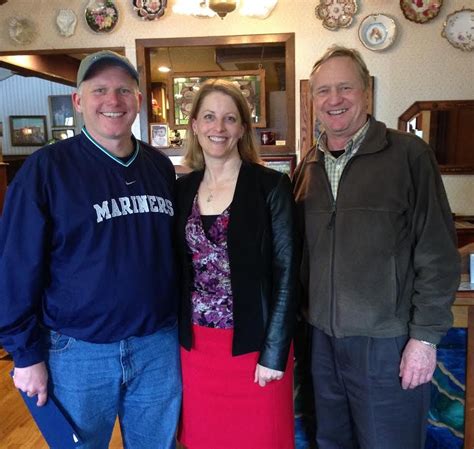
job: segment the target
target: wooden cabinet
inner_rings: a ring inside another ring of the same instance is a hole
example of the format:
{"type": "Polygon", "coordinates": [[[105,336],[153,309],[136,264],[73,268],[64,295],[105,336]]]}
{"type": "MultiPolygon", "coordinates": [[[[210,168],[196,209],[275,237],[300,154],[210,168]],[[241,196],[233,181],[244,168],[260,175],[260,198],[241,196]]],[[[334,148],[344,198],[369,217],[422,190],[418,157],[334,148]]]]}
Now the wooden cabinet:
{"type": "Polygon", "coordinates": [[[456,216],[455,223],[458,242],[458,247],[460,248],[470,243],[474,243],[474,216],[456,216]]]}
{"type": "MultiPolygon", "coordinates": [[[[176,124],[173,107],[175,94],[184,95],[185,91],[172,92],[172,85],[168,81],[175,75],[175,82],[182,77],[177,75],[185,75],[187,87],[192,87],[194,80],[189,79],[191,73],[201,77],[212,72],[214,76],[225,77],[237,72],[265,70],[265,89],[260,83],[258,122],[266,128],[257,128],[257,135],[259,139],[264,131],[273,133],[276,145],[262,145],[260,149],[262,155],[282,155],[295,154],[295,37],[292,33],[250,35],[147,39],[137,39],[136,44],[137,65],[141,75],[140,82],[141,90],[148,101],[143,101],[140,114],[141,139],[149,142],[150,133],[149,128],[157,115],[152,108],[152,98],[155,109],[161,98],[162,113],[168,110],[168,114],[162,117],[171,129],[182,129],[182,124],[176,124]],[[162,61],[173,69],[164,79],[159,73],[157,69],[162,61]],[[264,115],[265,125],[261,119],[264,115]]],[[[183,155],[183,148],[173,146],[164,150],[169,156],[183,155]]]]}

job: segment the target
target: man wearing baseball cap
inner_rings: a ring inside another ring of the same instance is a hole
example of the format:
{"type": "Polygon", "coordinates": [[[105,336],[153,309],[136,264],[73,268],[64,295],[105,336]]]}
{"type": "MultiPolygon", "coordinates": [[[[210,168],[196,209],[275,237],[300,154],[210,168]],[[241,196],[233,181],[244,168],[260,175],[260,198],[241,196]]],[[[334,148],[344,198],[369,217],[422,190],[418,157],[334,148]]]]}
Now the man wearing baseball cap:
{"type": "Polygon", "coordinates": [[[101,51],[86,57],[81,63],[77,77],[77,90],[72,96],[75,109],[82,114],[85,125],[79,135],[42,148],[30,156],[9,186],[0,227],[0,342],[14,357],[14,385],[29,396],[37,396],[37,406],[42,407],[50,397],[56,401],[71,421],[83,443],[78,447],[99,449],[108,447],[115,420],[119,417],[124,445],[127,449],[175,448],[175,430],[179,413],[181,388],[176,319],[178,289],[171,237],[174,217],[174,170],[168,158],[132,135],[131,128],[141,105],[142,97],[138,87],[138,73],[128,59],[111,51],[101,51]]]}

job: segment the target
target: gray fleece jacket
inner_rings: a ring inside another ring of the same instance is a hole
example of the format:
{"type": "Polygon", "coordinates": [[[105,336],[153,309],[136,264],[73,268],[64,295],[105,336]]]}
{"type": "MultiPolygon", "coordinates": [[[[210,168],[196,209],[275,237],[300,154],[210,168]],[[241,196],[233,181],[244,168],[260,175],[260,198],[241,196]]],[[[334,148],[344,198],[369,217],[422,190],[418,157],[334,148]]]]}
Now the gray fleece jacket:
{"type": "Polygon", "coordinates": [[[405,335],[437,344],[452,324],[451,308],[459,282],[460,265],[452,216],[434,155],[429,146],[416,136],[388,129],[384,124],[371,118],[369,129],[356,155],[348,162],[341,176],[336,202],[333,197],[324,165],[324,154],[313,147],[296,169],[294,184],[300,227],[303,237],[303,257],[301,273],[309,308],[309,323],[328,334],[336,337],[355,336],[390,337],[405,335]]]}

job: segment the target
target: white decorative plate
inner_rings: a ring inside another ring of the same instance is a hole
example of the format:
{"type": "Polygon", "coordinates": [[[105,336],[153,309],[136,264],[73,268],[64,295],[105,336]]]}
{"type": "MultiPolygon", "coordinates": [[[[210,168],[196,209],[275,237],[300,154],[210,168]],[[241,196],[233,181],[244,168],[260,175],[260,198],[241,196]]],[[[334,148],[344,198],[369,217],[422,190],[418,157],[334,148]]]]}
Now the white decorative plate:
{"type": "Polygon", "coordinates": [[[323,26],[329,30],[334,31],[341,27],[348,27],[352,22],[353,16],[357,11],[357,0],[320,0],[320,4],[315,9],[316,17],[323,21],[323,26]]]}
{"type": "Polygon", "coordinates": [[[69,37],[73,35],[77,24],[77,17],[73,10],[69,9],[60,9],[56,18],[56,23],[58,28],[61,35],[65,37],[69,37]]]}
{"type": "Polygon", "coordinates": [[[10,38],[15,42],[19,44],[23,45],[31,43],[34,39],[36,35],[36,28],[34,23],[28,19],[24,18],[18,17],[12,17],[8,19],[9,33],[10,38]]]}
{"type": "Polygon", "coordinates": [[[359,37],[364,46],[369,49],[375,51],[384,50],[393,44],[396,36],[396,25],[394,20],[388,16],[381,14],[373,14],[366,17],[361,23],[359,30],[359,37]]]}
{"type": "Polygon", "coordinates": [[[463,9],[448,15],[444,23],[441,35],[446,38],[451,45],[464,51],[474,51],[474,9],[463,9]]]}

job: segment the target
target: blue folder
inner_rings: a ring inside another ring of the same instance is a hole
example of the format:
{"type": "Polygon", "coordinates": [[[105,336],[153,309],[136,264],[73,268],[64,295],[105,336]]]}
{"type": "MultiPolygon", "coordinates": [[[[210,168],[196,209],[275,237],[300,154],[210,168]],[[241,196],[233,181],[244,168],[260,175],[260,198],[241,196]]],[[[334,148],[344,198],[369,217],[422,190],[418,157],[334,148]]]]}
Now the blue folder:
{"type": "Polygon", "coordinates": [[[23,391],[18,390],[23,398],[40,431],[51,449],[75,449],[81,442],[79,436],[52,398],[49,395],[46,404],[40,407],[36,406],[37,400],[37,396],[29,397],[23,391]]]}

